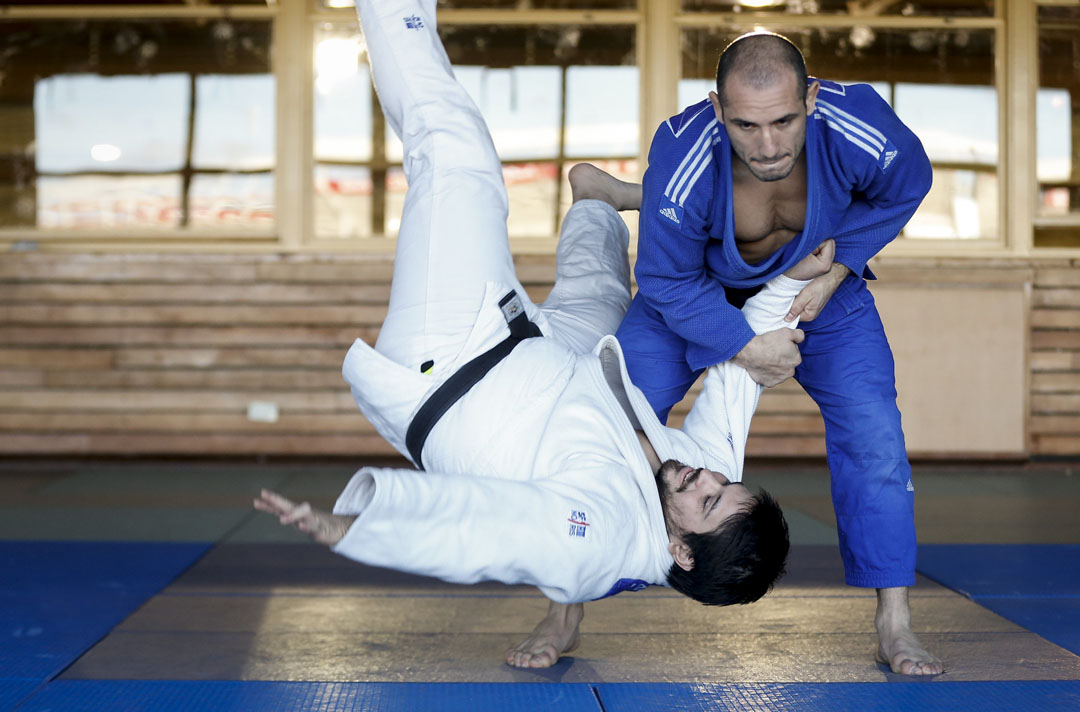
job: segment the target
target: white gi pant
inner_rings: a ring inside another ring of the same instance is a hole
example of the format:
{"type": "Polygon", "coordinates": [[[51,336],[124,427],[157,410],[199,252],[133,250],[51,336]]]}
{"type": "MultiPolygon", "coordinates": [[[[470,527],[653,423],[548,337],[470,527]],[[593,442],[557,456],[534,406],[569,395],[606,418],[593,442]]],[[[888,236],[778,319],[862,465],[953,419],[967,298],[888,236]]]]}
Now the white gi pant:
{"type": "Polygon", "coordinates": [[[453,75],[450,63],[436,34],[435,0],[359,0],[357,6],[372,61],[372,75],[384,112],[404,144],[404,169],[409,186],[403,206],[388,313],[374,348],[400,365],[415,369],[432,360],[436,376],[449,376],[440,369],[457,363],[480,309],[487,281],[511,284],[524,304],[527,315],[548,336],[581,353],[589,353],[602,336],[615,332],[630,302],[628,231],[612,205],[593,200],[575,202],[564,220],[558,249],[555,287],[543,305],[534,305],[517,279],[507,237],[508,202],[500,162],[480,111],[453,75]]]}

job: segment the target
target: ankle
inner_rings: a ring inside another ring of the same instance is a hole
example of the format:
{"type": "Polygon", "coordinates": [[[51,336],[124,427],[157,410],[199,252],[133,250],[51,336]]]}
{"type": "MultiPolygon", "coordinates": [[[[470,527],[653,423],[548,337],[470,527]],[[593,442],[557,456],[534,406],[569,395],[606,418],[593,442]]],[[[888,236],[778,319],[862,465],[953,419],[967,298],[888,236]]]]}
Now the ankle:
{"type": "Polygon", "coordinates": [[[908,590],[904,588],[894,588],[892,589],[877,589],[878,598],[875,619],[875,626],[879,632],[910,630],[911,621],[908,597],[908,590]]]}
{"type": "Polygon", "coordinates": [[[583,605],[579,603],[577,604],[558,604],[553,602],[549,604],[548,618],[558,621],[561,625],[577,627],[583,618],[583,605]]]}

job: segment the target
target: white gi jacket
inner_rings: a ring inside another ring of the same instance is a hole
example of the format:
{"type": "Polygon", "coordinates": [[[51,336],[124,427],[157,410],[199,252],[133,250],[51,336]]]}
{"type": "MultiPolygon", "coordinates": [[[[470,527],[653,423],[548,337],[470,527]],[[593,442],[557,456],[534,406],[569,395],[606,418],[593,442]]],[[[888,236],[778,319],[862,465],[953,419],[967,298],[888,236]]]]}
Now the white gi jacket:
{"type": "MultiPolygon", "coordinates": [[[[538,586],[549,599],[563,603],[586,601],[649,584],[664,584],[673,559],[654,475],[634,431],[644,430],[661,461],[672,459],[724,473],[731,481],[741,481],[744,444],[761,389],[742,368],[726,363],[709,369],[704,388],[680,430],[661,425],[642,393],[630,383],[617,339],[607,335],[590,354],[577,354],[552,338],[525,339],[444,415],[431,431],[422,453],[428,471],[364,467],[353,477],[337,501],[333,512],[358,517],[334,551],[361,562],[462,583],[489,580],[538,586]]],[[[361,410],[391,445],[408,457],[404,435],[417,409],[441,383],[441,379],[398,365],[357,339],[345,358],[343,373],[361,410]]],[[[743,311],[758,334],[780,327],[793,299],[806,283],[780,276],[749,301],[743,311]]],[[[483,304],[458,366],[504,339],[509,330],[497,302],[511,287],[489,282],[483,304]]],[[[544,316],[529,314],[543,331],[544,316]]]]}

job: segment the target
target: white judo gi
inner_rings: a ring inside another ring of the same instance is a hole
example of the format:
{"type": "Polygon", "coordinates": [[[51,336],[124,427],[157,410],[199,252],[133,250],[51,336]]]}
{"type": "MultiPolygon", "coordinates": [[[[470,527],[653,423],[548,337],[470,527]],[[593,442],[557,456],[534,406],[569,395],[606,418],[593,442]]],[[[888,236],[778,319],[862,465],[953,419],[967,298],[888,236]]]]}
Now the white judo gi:
{"type": "MultiPolygon", "coordinates": [[[[516,278],[506,232],[507,199],[499,160],[478,109],[455,79],[436,31],[433,0],[358,0],[358,7],[377,91],[388,119],[403,141],[408,189],[399,233],[389,311],[374,349],[358,339],[345,357],[343,373],[363,414],[406,457],[405,433],[421,404],[466,362],[505,339],[510,331],[498,301],[513,289],[544,337],[523,340],[436,423],[421,453],[427,471],[363,467],[338,498],[333,512],[358,517],[334,551],[362,562],[463,583],[490,580],[537,586],[552,600],[569,604],[665,581],[673,560],[654,474],[634,430],[644,431],[659,457],[723,472],[731,481],[741,481],[744,444],[761,389],[742,368],[727,363],[713,368],[681,431],[661,426],[641,392],[630,383],[614,333],[630,301],[627,229],[614,208],[598,200],[577,201],[567,214],[557,250],[556,283],[546,303],[534,305],[516,278]]],[[[781,327],[791,302],[806,283],[780,276],[746,304],[747,319],[759,333],[781,327]]]]}

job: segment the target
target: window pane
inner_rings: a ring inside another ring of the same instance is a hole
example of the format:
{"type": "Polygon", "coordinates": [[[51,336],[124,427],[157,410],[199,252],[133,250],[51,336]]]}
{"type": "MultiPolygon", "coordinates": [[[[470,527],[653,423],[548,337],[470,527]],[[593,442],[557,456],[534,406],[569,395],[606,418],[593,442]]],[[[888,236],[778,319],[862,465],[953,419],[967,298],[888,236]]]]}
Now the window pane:
{"type": "Polygon", "coordinates": [[[99,176],[39,177],[36,182],[36,206],[31,199],[32,224],[45,229],[147,229],[178,226],[181,215],[180,207],[181,181],[178,175],[152,176],[99,176]]]}
{"type": "Polygon", "coordinates": [[[161,229],[165,230],[202,225],[263,232],[273,220],[274,118],[274,81],[269,67],[270,22],[238,21],[220,20],[42,21],[5,23],[0,39],[0,56],[7,57],[0,94],[0,227],[67,229],[161,229]],[[212,184],[215,202],[229,205],[226,211],[195,206],[196,195],[212,184]],[[229,216],[217,222],[215,213],[229,216]]]}
{"type": "Polygon", "coordinates": [[[1037,178],[1039,185],[1039,213],[1043,216],[1080,216],[1080,43],[1080,6],[1067,7],[1039,7],[1039,87],[1037,95],[1037,178]]]}
{"type": "MultiPolygon", "coordinates": [[[[934,166],[934,184],[927,198],[903,232],[905,238],[992,238],[998,236],[998,93],[994,83],[994,35],[992,30],[900,30],[804,29],[780,26],[768,27],[792,39],[803,50],[811,74],[843,83],[870,83],[921,140],[934,166]]],[[[698,30],[686,32],[683,42],[683,75],[678,94],[684,105],[702,100],[714,84],[717,53],[743,31],[698,30]]]]}
{"type": "Polygon", "coordinates": [[[764,12],[792,15],[831,14],[841,15],[858,14],[864,16],[937,16],[960,17],[991,17],[994,13],[994,0],[916,0],[893,2],[883,2],[876,0],[681,0],[682,10],[689,12],[713,12],[717,13],[764,12]]]}
{"type": "Polygon", "coordinates": [[[639,73],[636,66],[606,67],[570,67],[567,76],[567,127],[565,152],[567,156],[589,158],[636,156],[639,150],[639,124],[640,88],[639,73]]]}
{"type": "MultiPolygon", "coordinates": [[[[76,2],[69,0],[5,0],[4,4],[23,7],[38,6],[67,5],[110,5],[115,6],[138,5],[171,6],[169,5],[190,6],[189,0],[140,0],[136,3],[113,0],[80,0],[76,2]]],[[[207,5],[256,5],[265,6],[267,0],[208,0],[207,5]]]]}
{"type": "MultiPolygon", "coordinates": [[[[580,160],[635,160],[639,143],[639,84],[634,52],[633,27],[457,27],[444,25],[439,28],[457,78],[482,112],[503,163],[510,206],[508,229],[511,236],[555,236],[568,187],[562,177],[569,165],[580,160]]],[[[402,146],[377,109],[365,68],[351,71],[363,44],[354,27],[342,26],[321,28],[316,40],[316,58],[327,42],[355,42],[354,49],[342,48],[335,73],[349,76],[330,86],[319,71],[316,87],[316,173],[317,234],[323,237],[350,237],[396,233],[406,186],[401,170],[402,146]],[[346,176],[344,169],[370,171],[346,176]]]]}
{"type": "MultiPolygon", "coordinates": [[[[638,0],[440,0],[438,4],[439,9],[498,9],[510,11],[525,10],[606,10],[635,9],[638,0]]],[[[323,8],[352,8],[355,0],[317,0],[323,8]]]]}
{"type": "Polygon", "coordinates": [[[362,40],[355,23],[339,24],[326,23],[316,30],[315,43],[314,147],[315,233],[318,238],[347,238],[366,237],[384,232],[382,216],[372,215],[373,173],[378,174],[380,202],[385,198],[386,161],[372,167],[373,140],[384,142],[385,126],[380,110],[373,104],[373,91],[367,64],[360,61],[362,40]],[[381,130],[379,137],[372,137],[373,125],[381,130]],[[379,113],[377,123],[373,121],[373,112],[379,113]]]}

